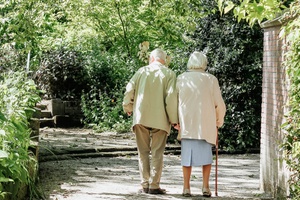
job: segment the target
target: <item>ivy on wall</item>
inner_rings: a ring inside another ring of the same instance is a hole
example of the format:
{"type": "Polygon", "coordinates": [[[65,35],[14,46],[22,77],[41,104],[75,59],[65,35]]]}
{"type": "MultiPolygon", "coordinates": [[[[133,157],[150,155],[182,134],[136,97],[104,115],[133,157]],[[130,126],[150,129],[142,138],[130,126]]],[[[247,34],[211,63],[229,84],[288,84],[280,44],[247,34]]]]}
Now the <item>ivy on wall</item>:
{"type": "Polygon", "coordinates": [[[288,22],[282,29],[282,36],[286,37],[288,50],[285,56],[285,63],[286,71],[290,81],[289,90],[289,99],[288,103],[289,111],[286,115],[286,122],[282,126],[286,133],[284,137],[284,140],[281,146],[284,152],[284,159],[286,162],[291,173],[290,174],[289,184],[290,188],[290,194],[293,199],[300,199],[300,167],[299,163],[300,157],[300,94],[300,39],[300,2],[298,1],[293,4],[288,12],[283,16],[288,22]]]}

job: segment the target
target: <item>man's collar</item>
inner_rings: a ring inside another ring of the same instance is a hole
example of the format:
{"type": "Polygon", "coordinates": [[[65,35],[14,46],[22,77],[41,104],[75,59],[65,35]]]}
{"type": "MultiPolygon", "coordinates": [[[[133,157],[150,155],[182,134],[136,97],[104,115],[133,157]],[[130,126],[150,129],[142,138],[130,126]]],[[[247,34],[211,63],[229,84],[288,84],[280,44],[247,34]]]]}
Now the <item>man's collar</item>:
{"type": "Polygon", "coordinates": [[[160,65],[165,66],[165,65],[158,61],[152,61],[154,62],[150,63],[150,65],[160,65]]]}
{"type": "Polygon", "coordinates": [[[186,71],[191,72],[205,72],[205,70],[203,69],[189,69],[186,71]]]}

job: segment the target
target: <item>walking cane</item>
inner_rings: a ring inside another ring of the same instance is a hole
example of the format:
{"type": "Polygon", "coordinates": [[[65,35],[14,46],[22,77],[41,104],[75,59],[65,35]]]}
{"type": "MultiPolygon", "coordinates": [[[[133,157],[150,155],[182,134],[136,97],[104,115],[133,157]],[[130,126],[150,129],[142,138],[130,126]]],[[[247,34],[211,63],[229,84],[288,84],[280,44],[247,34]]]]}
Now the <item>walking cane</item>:
{"type": "Polygon", "coordinates": [[[215,151],[216,149],[216,154],[215,169],[215,196],[218,196],[217,187],[218,172],[218,130],[217,128],[217,133],[216,144],[215,151]]]}

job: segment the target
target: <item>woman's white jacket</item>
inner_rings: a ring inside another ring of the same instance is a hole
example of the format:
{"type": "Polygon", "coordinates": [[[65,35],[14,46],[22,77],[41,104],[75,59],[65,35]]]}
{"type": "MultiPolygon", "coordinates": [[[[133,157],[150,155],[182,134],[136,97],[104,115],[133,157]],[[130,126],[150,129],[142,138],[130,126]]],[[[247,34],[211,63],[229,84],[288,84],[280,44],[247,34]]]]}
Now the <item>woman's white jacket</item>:
{"type": "Polygon", "coordinates": [[[178,94],[178,111],[181,135],[181,139],[203,139],[212,144],[216,145],[217,128],[222,126],[224,122],[224,118],[226,111],[226,107],[220,91],[219,83],[216,77],[200,69],[194,69],[184,73],[178,76],[176,86],[178,94]]]}

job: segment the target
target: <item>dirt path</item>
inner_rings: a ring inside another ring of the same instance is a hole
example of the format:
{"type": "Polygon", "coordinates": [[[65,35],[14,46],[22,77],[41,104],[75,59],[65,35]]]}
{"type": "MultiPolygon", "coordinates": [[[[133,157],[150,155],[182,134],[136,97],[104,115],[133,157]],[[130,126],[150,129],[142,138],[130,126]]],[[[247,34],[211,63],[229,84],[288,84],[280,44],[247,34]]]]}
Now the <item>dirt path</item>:
{"type": "MultiPolygon", "coordinates": [[[[167,195],[159,195],[137,194],[137,190],[140,188],[139,181],[138,164],[137,155],[126,155],[128,156],[106,157],[101,157],[95,156],[82,158],[60,159],[58,154],[57,160],[44,161],[40,162],[40,185],[43,189],[47,199],[56,200],[82,200],[105,199],[187,199],[181,196],[182,188],[182,175],[180,163],[180,156],[171,154],[165,155],[165,159],[163,173],[161,183],[161,187],[167,190],[167,195]]],[[[213,199],[263,199],[259,190],[259,154],[248,154],[246,155],[219,155],[218,197],[214,197],[214,168],[213,166],[211,179],[210,183],[213,194],[213,199]]],[[[45,129],[41,131],[41,145],[56,152],[77,151],[84,149],[89,152],[94,149],[108,148],[115,147],[120,151],[121,147],[131,147],[134,149],[135,144],[131,134],[117,135],[113,133],[97,134],[91,133],[90,130],[74,129],[70,129],[66,130],[62,129],[45,129]]],[[[194,195],[192,199],[206,199],[201,196],[201,186],[202,176],[201,168],[194,168],[192,173],[191,190],[194,195]]],[[[49,156],[48,152],[41,149],[40,157],[49,156]]]]}

